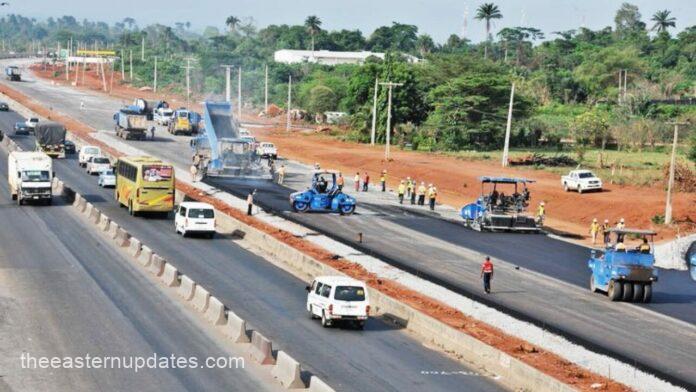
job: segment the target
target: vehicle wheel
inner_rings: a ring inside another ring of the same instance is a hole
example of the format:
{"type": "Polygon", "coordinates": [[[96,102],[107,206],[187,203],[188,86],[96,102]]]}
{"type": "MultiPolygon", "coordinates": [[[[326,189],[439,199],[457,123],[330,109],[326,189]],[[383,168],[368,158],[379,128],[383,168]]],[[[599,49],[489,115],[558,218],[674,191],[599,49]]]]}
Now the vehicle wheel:
{"type": "Polygon", "coordinates": [[[627,302],[631,302],[633,299],[633,283],[629,282],[624,282],[623,285],[623,301],[627,302]]]}
{"type": "Polygon", "coordinates": [[[643,295],[642,302],[645,303],[649,303],[651,302],[652,292],[652,285],[650,284],[645,284],[643,288],[643,295]]]}
{"type": "Polygon", "coordinates": [[[566,182],[565,184],[564,182],[563,187],[563,188],[565,192],[569,192],[569,188],[566,182]]]}
{"type": "Polygon", "coordinates": [[[312,319],[317,319],[317,316],[314,314],[313,309],[313,305],[309,305],[308,314],[311,320],[312,319]]]}
{"type": "Polygon", "coordinates": [[[590,277],[590,289],[592,293],[594,293],[598,292],[598,289],[596,288],[594,276],[592,274],[590,277]]]}
{"type": "Polygon", "coordinates": [[[215,236],[215,232],[211,232],[208,234],[208,238],[210,239],[213,239],[215,236]]]}
{"type": "Polygon", "coordinates": [[[607,293],[610,300],[613,301],[617,301],[621,299],[623,293],[622,290],[622,284],[613,280],[612,279],[609,283],[608,289],[607,293]]]}
{"type": "Polygon", "coordinates": [[[132,204],[132,200],[128,205],[128,212],[130,216],[136,216],[136,212],[133,208],[132,204]]]}
{"type": "Polygon", "coordinates": [[[330,321],[326,319],[324,311],[322,311],[321,322],[322,327],[327,328],[331,325],[331,323],[330,321]]]}
{"type": "Polygon", "coordinates": [[[47,199],[45,203],[45,205],[49,206],[52,205],[52,199],[47,199]]]}
{"type": "Polygon", "coordinates": [[[340,208],[341,214],[348,215],[350,215],[354,213],[356,206],[354,205],[341,205],[340,208]]]}
{"type": "Polygon", "coordinates": [[[365,321],[357,321],[355,324],[356,329],[361,330],[363,330],[365,326],[365,321]]]}
{"type": "Polygon", "coordinates": [[[640,283],[637,283],[633,284],[633,296],[632,301],[638,303],[642,302],[643,300],[644,292],[643,287],[644,289],[644,285],[640,283]]]}
{"type": "Polygon", "coordinates": [[[298,201],[294,201],[296,202],[293,202],[293,209],[298,212],[306,212],[309,208],[309,204],[305,202],[298,201]]]}
{"type": "Polygon", "coordinates": [[[17,195],[16,194],[12,194],[11,196],[11,200],[13,200],[13,201],[17,199],[17,195]]]}

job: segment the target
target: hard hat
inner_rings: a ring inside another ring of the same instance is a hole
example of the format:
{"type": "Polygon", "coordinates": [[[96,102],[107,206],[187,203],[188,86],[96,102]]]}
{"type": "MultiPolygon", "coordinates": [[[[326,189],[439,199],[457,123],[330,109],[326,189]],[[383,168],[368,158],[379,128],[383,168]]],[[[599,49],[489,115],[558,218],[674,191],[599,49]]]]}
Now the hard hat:
{"type": "Polygon", "coordinates": [[[621,218],[620,221],[622,223],[624,223],[624,218],[621,218]]]}
{"type": "Polygon", "coordinates": [[[606,219],[605,218],[604,223],[609,223],[609,221],[610,220],[606,219]]]}
{"type": "Polygon", "coordinates": [[[434,185],[431,183],[428,185],[432,187],[434,185]]]}
{"type": "Polygon", "coordinates": [[[594,218],[593,221],[594,222],[596,223],[597,222],[597,218],[594,218]]]}
{"type": "Polygon", "coordinates": [[[544,201],[541,201],[539,204],[542,206],[546,205],[545,204],[544,201]]]}

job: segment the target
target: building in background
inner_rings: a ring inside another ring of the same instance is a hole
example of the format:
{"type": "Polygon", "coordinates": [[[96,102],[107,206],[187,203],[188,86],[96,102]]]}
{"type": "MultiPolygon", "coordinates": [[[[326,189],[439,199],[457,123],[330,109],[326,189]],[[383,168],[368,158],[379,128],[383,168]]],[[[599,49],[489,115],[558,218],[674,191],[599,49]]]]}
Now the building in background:
{"type": "MultiPolygon", "coordinates": [[[[321,50],[314,51],[308,50],[297,50],[283,49],[275,52],[274,57],[275,62],[289,64],[303,63],[303,62],[320,64],[325,65],[354,64],[363,64],[367,58],[373,56],[382,59],[385,57],[385,53],[381,53],[365,51],[357,52],[344,52],[321,50]]],[[[415,63],[421,60],[414,56],[406,54],[401,54],[407,58],[407,61],[415,63]]]]}

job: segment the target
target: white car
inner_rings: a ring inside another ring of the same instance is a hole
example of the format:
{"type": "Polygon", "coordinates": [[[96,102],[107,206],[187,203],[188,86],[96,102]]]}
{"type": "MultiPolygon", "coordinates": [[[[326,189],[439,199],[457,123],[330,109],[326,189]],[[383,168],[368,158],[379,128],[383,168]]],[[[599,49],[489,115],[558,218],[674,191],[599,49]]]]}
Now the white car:
{"type": "Polygon", "coordinates": [[[86,166],[86,172],[91,175],[97,173],[104,171],[110,170],[112,166],[110,160],[106,157],[100,156],[92,157],[87,161],[86,166]]]}
{"type": "Polygon", "coordinates": [[[98,186],[103,187],[115,187],[116,179],[115,174],[113,169],[109,169],[101,172],[99,174],[98,182],[98,186]]]}
{"type": "Polygon", "coordinates": [[[603,185],[601,179],[588,170],[573,170],[567,176],[562,176],[561,181],[565,191],[575,190],[579,193],[592,190],[601,190],[603,185]]]}
{"type": "Polygon", "coordinates": [[[266,142],[260,142],[256,150],[256,154],[263,158],[270,158],[277,159],[277,150],[276,146],[272,143],[266,142]]]}
{"type": "Polygon", "coordinates": [[[87,145],[80,148],[78,156],[78,162],[80,166],[84,167],[89,159],[92,157],[101,156],[102,154],[100,147],[87,145]]]}
{"type": "Polygon", "coordinates": [[[350,322],[359,329],[363,328],[369,316],[370,308],[367,289],[364,282],[349,277],[335,276],[322,276],[316,278],[311,285],[305,288],[308,292],[306,308],[311,318],[320,318],[322,326],[328,327],[338,322],[350,322]]]}
{"type": "Polygon", "coordinates": [[[175,231],[185,237],[187,234],[206,234],[210,239],[214,237],[216,231],[215,214],[214,207],[210,204],[198,202],[181,202],[175,215],[175,231]]]}
{"type": "Polygon", "coordinates": [[[38,123],[39,123],[39,119],[37,118],[28,118],[30,119],[26,120],[25,124],[30,131],[33,131],[38,123]]]}
{"type": "Polygon", "coordinates": [[[153,118],[156,123],[160,125],[168,125],[173,116],[174,112],[172,109],[168,108],[160,108],[155,111],[153,118]]]}

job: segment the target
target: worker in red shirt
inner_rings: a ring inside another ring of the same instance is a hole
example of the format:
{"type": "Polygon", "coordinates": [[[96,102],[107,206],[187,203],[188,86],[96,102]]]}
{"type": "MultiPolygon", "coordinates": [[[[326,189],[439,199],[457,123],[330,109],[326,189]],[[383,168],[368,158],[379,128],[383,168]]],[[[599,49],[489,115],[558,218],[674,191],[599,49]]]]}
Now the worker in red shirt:
{"type": "Polygon", "coordinates": [[[489,256],[486,256],[484,263],[482,264],[481,273],[481,277],[483,280],[484,286],[484,290],[488,295],[491,290],[490,286],[493,276],[494,272],[494,268],[489,256]]]}

